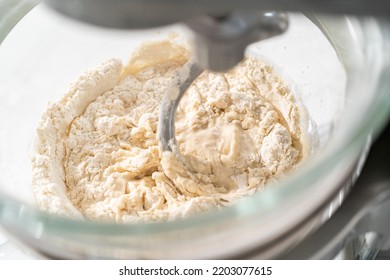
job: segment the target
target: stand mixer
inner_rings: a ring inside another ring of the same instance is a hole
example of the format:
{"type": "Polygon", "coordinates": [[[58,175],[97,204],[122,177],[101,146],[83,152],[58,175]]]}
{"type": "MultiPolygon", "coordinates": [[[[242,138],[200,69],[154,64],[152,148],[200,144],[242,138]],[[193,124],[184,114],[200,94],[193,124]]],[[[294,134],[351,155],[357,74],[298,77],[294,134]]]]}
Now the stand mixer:
{"type": "Polygon", "coordinates": [[[386,16],[390,10],[390,4],[380,0],[375,3],[368,3],[364,1],[322,4],[318,1],[286,1],[282,3],[270,1],[243,1],[238,4],[233,1],[204,1],[193,3],[189,1],[183,2],[170,1],[162,4],[155,1],[117,1],[113,2],[101,1],[69,1],[49,0],[48,4],[62,13],[87,22],[113,28],[142,28],[173,23],[179,21],[184,22],[194,33],[193,45],[194,57],[183,69],[176,80],[166,94],[161,106],[159,121],[159,138],[163,151],[174,151],[180,157],[178,148],[176,148],[175,127],[175,112],[180,101],[187,89],[197,77],[201,74],[203,69],[214,71],[226,71],[238,64],[244,57],[245,49],[249,44],[282,34],[288,27],[288,18],[286,13],[273,11],[259,12],[259,8],[264,11],[270,9],[306,12],[317,12],[339,14],[356,14],[386,16]]]}
{"type": "MultiPolygon", "coordinates": [[[[160,113],[159,135],[163,150],[174,150],[175,138],[174,122],[177,105],[188,87],[204,69],[215,71],[226,71],[241,61],[249,44],[279,35],[288,30],[289,21],[286,13],[273,11],[303,12],[327,36],[330,29],[336,36],[328,39],[333,42],[347,70],[354,74],[354,67],[362,62],[358,60],[348,60],[348,55],[341,56],[345,50],[338,44],[342,37],[337,37],[337,27],[331,25],[328,20],[325,25],[323,18],[312,13],[368,15],[378,16],[379,28],[382,36],[371,38],[378,39],[381,50],[389,47],[389,25],[385,16],[390,14],[390,3],[382,0],[370,1],[345,1],[341,2],[303,1],[156,1],[92,0],[76,1],[46,0],[47,5],[64,14],[83,21],[111,28],[136,29],[154,27],[182,21],[193,33],[194,58],[184,69],[175,82],[180,89],[176,94],[166,94],[160,113]]],[[[358,237],[363,239],[363,245],[374,251],[390,249],[390,228],[388,221],[390,210],[390,194],[389,181],[382,175],[389,171],[385,163],[370,167],[377,162],[369,159],[368,175],[361,175],[362,167],[373,140],[386,122],[390,106],[388,102],[381,102],[387,106],[383,111],[380,118],[359,143],[358,153],[347,159],[348,163],[337,172],[326,179],[336,186],[307,215],[288,229],[265,242],[256,243],[251,240],[241,248],[235,251],[228,248],[220,254],[194,254],[194,258],[271,258],[304,259],[333,258],[347,244],[358,237]],[[365,233],[371,233],[367,239],[365,233]]],[[[61,248],[72,248],[73,244],[56,237],[60,250],[50,245],[56,242],[41,242],[28,235],[22,237],[19,228],[8,225],[6,221],[2,221],[4,229],[44,256],[74,258],[97,256],[102,257],[114,257],[101,250],[88,247],[83,251],[71,250],[60,253],[61,248]]],[[[383,56],[385,65],[381,66],[381,71],[377,76],[379,81],[386,81],[389,76],[388,56],[383,56]]],[[[141,254],[134,253],[131,257],[162,258],[162,254],[141,254]]],[[[370,27],[373,22],[363,19],[362,31],[370,27]]],[[[182,258],[190,255],[172,254],[167,253],[168,258],[182,258]]],[[[166,228],[160,232],[171,238],[176,236],[166,228]]],[[[134,229],[125,229],[122,234],[130,234],[134,229]]],[[[329,161],[328,165],[338,167],[338,163],[329,161]]],[[[201,231],[194,230],[193,235],[202,235],[201,231]]],[[[220,230],[217,226],[209,230],[213,232],[220,230]]],[[[93,225],[94,230],[99,231],[99,226],[93,225]]],[[[353,34],[352,39],[358,38],[359,34],[353,34]]],[[[351,76],[349,81],[359,80],[351,76]]],[[[371,123],[367,115],[367,126],[371,123]]],[[[316,171],[314,162],[312,172],[316,171]]],[[[387,153],[379,152],[382,156],[387,153]]],[[[353,21],[346,22],[353,25],[353,21]]],[[[298,179],[292,182],[297,184],[298,179]]],[[[119,256],[130,257],[124,254],[119,256]]],[[[273,203],[270,198],[269,205],[273,203]]]]}

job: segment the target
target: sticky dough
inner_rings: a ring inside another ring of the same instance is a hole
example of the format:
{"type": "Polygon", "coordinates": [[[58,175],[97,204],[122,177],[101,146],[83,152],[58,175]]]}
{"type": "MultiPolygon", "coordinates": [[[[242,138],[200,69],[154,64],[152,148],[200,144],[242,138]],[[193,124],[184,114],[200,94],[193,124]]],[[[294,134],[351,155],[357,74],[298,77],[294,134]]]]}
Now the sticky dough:
{"type": "Polygon", "coordinates": [[[176,132],[179,148],[184,159],[185,165],[169,152],[161,153],[157,137],[157,130],[159,106],[165,90],[189,57],[189,53],[184,47],[168,41],[142,45],[124,68],[117,59],[108,60],[98,67],[84,73],[61,100],[49,106],[43,115],[37,129],[37,144],[33,158],[33,188],[38,206],[52,213],[95,220],[114,220],[119,223],[130,223],[171,220],[233,204],[241,198],[252,194],[293,169],[306,155],[309,149],[302,123],[304,116],[302,108],[298,106],[291,92],[270,66],[256,58],[248,57],[239,65],[228,73],[222,74],[204,72],[190,88],[179,105],[176,122],[176,132]]]}

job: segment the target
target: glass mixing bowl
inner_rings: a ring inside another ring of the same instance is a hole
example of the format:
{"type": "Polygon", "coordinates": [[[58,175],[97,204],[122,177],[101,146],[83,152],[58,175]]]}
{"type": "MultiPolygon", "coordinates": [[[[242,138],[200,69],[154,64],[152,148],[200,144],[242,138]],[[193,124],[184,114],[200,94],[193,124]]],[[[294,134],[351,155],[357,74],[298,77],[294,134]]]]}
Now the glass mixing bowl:
{"type": "Polygon", "coordinates": [[[73,220],[48,214],[37,209],[31,191],[30,156],[38,121],[48,102],[58,100],[76,78],[85,70],[98,65],[107,58],[116,57],[126,61],[132,52],[140,43],[166,37],[173,31],[187,37],[188,31],[184,26],[176,25],[147,30],[108,30],[78,23],[62,17],[35,1],[6,1],[0,2],[0,122],[0,220],[3,230],[39,254],[57,258],[134,258],[138,259],[185,258],[276,258],[302,240],[327,220],[343,201],[354,181],[372,139],[387,120],[390,104],[389,83],[389,27],[377,19],[337,16],[291,14],[289,31],[279,37],[251,45],[247,51],[268,61],[290,86],[297,97],[306,107],[314,124],[310,129],[318,132],[318,146],[315,153],[298,170],[282,180],[226,209],[194,216],[187,219],[163,223],[128,225],[73,220]]]}

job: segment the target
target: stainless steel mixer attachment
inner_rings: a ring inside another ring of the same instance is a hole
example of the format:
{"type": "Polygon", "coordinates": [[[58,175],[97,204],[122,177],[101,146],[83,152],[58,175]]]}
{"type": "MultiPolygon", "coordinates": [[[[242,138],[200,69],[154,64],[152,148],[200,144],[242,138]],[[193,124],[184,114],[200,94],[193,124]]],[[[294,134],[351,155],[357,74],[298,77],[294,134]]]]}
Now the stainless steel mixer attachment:
{"type": "Polygon", "coordinates": [[[178,149],[175,149],[177,143],[175,136],[175,126],[174,124],[176,111],[179,103],[184,94],[189,87],[203,71],[196,63],[190,61],[183,67],[179,74],[168,89],[164,97],[160,109],[158,129],[158,133],[161,147],[163,151],[174,151],[179,157],[179,153],[178,149]]]}
{"type": "Polygon", "coordinates": [[[179,149],[175,149],[176,145],[175,130],[175,116],[176,110],[181,99],[188,88],[202,72],[202,68],[214,71],[227,71],[241,61],[244,56],[245,48],[251,43],[278,35],[284,32],[288,26],[288,19],[286,13],[276,12],[238,12],[222,17],[205,16],[194,19],[188,22],[189,27],[193,29],[196,35],[194,41],[195,49],[194,60],[185,65],[173,83],[168,89],[164,97],[160,108],[159,125],[159,138],[161,145],[163,151],[175,151],[176,155],[180,157],[179,149]]]}
{"type": "Polygon", "coordinates": [[[226,71],[233,67],[242,60],[246,47],[251,43],[269,38],[280,34],[287,30],[288,24],[287,14],[280,12],[247,11],[245,12],[233,12],[223,16],[219,16],[204,15],[185,22],[194,32],[194,58],[196,62],[201,68],[213,71],[226,71]]]}

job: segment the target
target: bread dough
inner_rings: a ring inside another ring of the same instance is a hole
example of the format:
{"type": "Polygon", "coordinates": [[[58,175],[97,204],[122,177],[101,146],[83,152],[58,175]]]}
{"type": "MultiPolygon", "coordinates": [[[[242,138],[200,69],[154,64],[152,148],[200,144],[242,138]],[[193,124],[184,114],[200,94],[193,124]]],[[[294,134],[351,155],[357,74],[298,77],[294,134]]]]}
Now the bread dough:
{"type": "Polygon", "coordinates": [[[33,188],[38,206],[53,213],[95,220],[114,220],[119,223],[130,223],[171,220],[233,204],[241,198],[262,189],[266,184],[293,169],[305,156],[309,150],[305,131],[302,127],[305,117],[304,110],[298,105],[289,89],[270,66],[253,57],[248,57],[239,65],[228,73],[220,74],[205,72],[195,81],[181,101],[177,112],[176,131],[178,144],[186,166],[170,152],[161,153],[157,136],[159,106],[166,89],[188,59],[189,53],[187,49],[170,41],[142,45],[124,68],[119,60],[111,59],[98,67],[83,74],[60,101],[49,106],[43,115],[37,129],[38,140],[32,162],[33,168],[33,188]]]}

